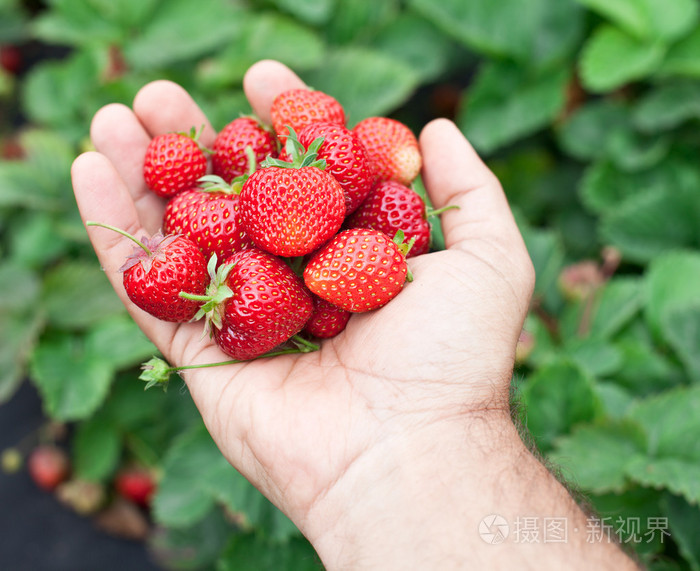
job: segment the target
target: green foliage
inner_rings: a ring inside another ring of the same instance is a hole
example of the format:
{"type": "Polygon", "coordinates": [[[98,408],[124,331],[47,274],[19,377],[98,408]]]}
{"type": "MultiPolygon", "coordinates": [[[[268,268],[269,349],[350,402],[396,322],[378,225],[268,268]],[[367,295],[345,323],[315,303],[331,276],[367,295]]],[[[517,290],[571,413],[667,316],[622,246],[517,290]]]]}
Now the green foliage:
{"type": "MultiPolygon", "coordinates": [[[[524,418],[539,447],[586,494],[604,519],[641,518],[643,534],[652,518],[667,517],[670,536],[631,544],[650,568],[700,569],[696,536],[700,518],[700,451],[698,444],[700,392],[700,12],[696,0],[392,0],[371,3],[352,0],[201,0],[195,4],[182,0],[51,0],[42,4],[0,0],[0,42],[58,47],[56,58],[43,59],[15,78],[0,72],[0,143],[19,143],[23,156],[0,159],[0,399],[6,402],[25,378],[38,387],[47,416],[75,423],[72,451],[78,476],[108,484],[122,463],[137,461],[162,475],[153,513],[159,530],[148,543],[160,562],[171,569],[317,569],[317,556],[291,523],[224,460],[210,439],[188,394],[174,387],[165,394],[143,390],[136,366],[155,352],[124,311],[91,251],[70,190],[70,164],[88,144],[90,117],[107,102],[130,104],[139,88],[150,79],[168,78],[188,89],[218,129],[249,107],[242,92],[243,73],[256,60],[273,57],[289,65],[309,84],[332,94],[344,104],[351,124],[373,114],[394,114],[416,130],[436,115],[452,116],[503,183],[538,274],[533,302],[525,327],[536,343],[515,374],[525,406],[524,418]],[[597,264],[600,279],[583,298],[567,296],[561,271],[585,259],[597,264]]],[[[434,248],[444,244],[437,224],[434,248]]]]}

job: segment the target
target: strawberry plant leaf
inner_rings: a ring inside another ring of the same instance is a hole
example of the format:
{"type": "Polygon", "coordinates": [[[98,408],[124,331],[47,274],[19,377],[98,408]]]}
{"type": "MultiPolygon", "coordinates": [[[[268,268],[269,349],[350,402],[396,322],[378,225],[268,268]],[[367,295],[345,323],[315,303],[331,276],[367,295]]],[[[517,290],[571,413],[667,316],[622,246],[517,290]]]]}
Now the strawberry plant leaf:
{"type": "Polygon", "coordinates": [[[605,338],[611,338],[636,316],[641,311],[643,304],[643,285],[641,279],[633,277],[621,277],[610,280],[597,296],[594,312],[589,333],[592,337],[605,338]]]}
{"type": "Polygon", "coordinates": [[[123,305],[115,293],[105,275],[96,263],[89,261],[69,261],[62,263],[47,273],[44,280],[42,292],[42,304],[46,311],[49,322],[55,326],[69,329],[86,327],[106,317],[125,312],[123,305]]]}
{"type": "Polygon", "coordinates": [[[536,279],[534,295],[541,300],[548,307],[553,307],[561,303],[561,299],[557,285],[558,277],[564,264],[565,250],[561,238],[554,231],[529,228],[521,224],[520,229],[522,233],[536,272],[536,279]]]}
{"type": "Polygon", "coordinates": [[[585,372],[592,377],[607,377],[616,374],[624,363],[620,350],[608,341],[589,337],[582,339],[579,338],[570,340],[565,344],[564,353],[585,372]]]}
{"type": "Polygon", "coordinates": [[[700,290],[697,286],[700,281],[700,253],[692,251],[666,252],[651,261],[645,280],[645,317],[655,339],[663,339],[663,323],[668,313],[683,307],[696,306],[700,301],[700,290]]]}
{"type": "Polygon", "coordinates": [[[641,456],[634,456],[629,462],[626,467],[627,476],[642,485],[656,489],[665,489],[675,494],[681,495],[689,502],[695,504],[700,502],[700,466],[696,460],[688,460],[680,458],[657,458],[641,456]]]}
{"type": "Polygon", "coordinates": [[[671,129],[680,125],[689,120],[700,118],[700,85],[692,82],[676,82],[662,85],[654,89],[644,96],[637,104],[633,113],[633,119],[636,126],[648,132],[671,129]]]}
{"type": "Polygon", "coordinates": [[[657,72],[660,77],[678,76],[695,78],[700,77],[700,27],[697,27],[692,33],[670,47],[657,72]]]}
{"type": "Polygon", "coordinates": [[[527,416],[527,426],[542,451],[549,449],[557,437],[568,433],[578,424],[593,420],[602,412],[602,403],[595,392],[594,383],[590,376],[574,363],[562,359],[558,359],[540,368],[527,377],[522,388],[522,396],[527,416]]]}
{"type": "Polygon", "coordinates": [[[413,92],[418,85],[418,75],[404,63],[378,51],[365,48],[352,47],[339,49],[328,54],[322,65],[304,77],[307,83],[317,89],[333,95],[344,107],[349,125],[356,123],[364,118],[388,113],[404,102],[413,92]]]}
{"type": "Polygon", "coordinates": [[[273,0],[273,2],[282,12],[286,12],[298,19],[309,24],[318,25],[326,23],[331,16],[337,0],[273,0]]]}
{"type": "Polygon", "coordinates": [[[44,320],[40,312],[14,312],[0,311],[0,404],[8,401],[13,395],[25,377],[29,357],[37,342],[44,325],[44,320]]]}
{"type": "Polygon", "coordinates": [[[630,459],[646,453],[646,439],[643,430],[634,422],[626,421],[624,422],[606,422],[578,427],[572,431],[571,435],[560,438],[555,443],[554,450],[547,456],[564,470],[568,480],[594,493],[623,492],[629,485],[626,475],[625,468],[630,459]]]}
{"type": "Polygon", "coordinates": [[[691,381],[700,384],[700,303],[692,305],[673,306],[661,316],[661,328],[665,339],[675,351],[682,362],[691,381]]]}
{"type": "Polygon", "coordinates": [[[86,351],[103,358],[115,369],[123,369],[137,364],[156,352],[156,348],[143,333],[130,316],[124,312],[100,321],[90,328],[85,337],[86,351]]]}
{"type": "Polygon", "coordinates": [[[118,465],[121,451],[121,435],[115,424],[100,415],[96,415],[91,418],[79,424],[76,429],[75,436],[72,442],[73,463],[74,471],[77,477],[92,481],[102,481],[112,474],[118,465]]]}
{"type": "Polygon", "coordinates": [[[496,62],[484,64],[467,94],[457,121],[460,127],[475,147],[480,151],[487,154],[524,136],[529,135],[548,125],[561,110],[564,104],[565,87],[570,78],[569,70],[565,68],[557,68],[541,72],[535,72],[508,62],[496,62]]]}
{"type": "Polygon", "coordinates": [[[696,505],[691,505],[681,497],[670,494],[665,494],[661,502],[662,508],[668,519],[671,535],[677,544],[683,556],[690,566],[691,571],[700,571],[700,545],[697,541],[697,531],[700,527],[700,508],[696,505]]]}
{"type": "Polygon", "coordinates": [[[79,336],[64,335],[43,339],[32,353],[30,361],[31,377],[39,390],[47,413],[51,418],[64,421],[77,420],[90,416],[104,401],[114,376],[113,368],[101,358],[86,354],[79,336]]]}
{"type": "Polygon", "coordinates": [[[605,92],[620,87],[628,82],[641,79],[653,74],[660,66],[666,52],[665,45],[654,41],[645,42],[631,36],[619,29],[608,25],[601,25],[587,41],[584,47],[579,64],[581,79],[585,87],[595,92],[605,92]]]}
{"type": "Polygon", "coordinates": [[[357,46],[365,44],[369,38],[376,35],[378,29],[398,17],[399,8],[397,0],[386,0],[382,2],[358,2],[354,0],[335,0],[335,5],[330,18],[323,28],[328,42],[333,45],[353,45],[357,46]]]}
{"type": "Polygon", "coordinates": [[[226,547],[219,562],[218,571],[257,571],[261,569],[273,569],[277,571],[315,571],[321,568],[321,562],[310,543],[304,537],[293,537],[284,542],[273,542],[258,534],[248,533],[233,536],[226,547]]]}

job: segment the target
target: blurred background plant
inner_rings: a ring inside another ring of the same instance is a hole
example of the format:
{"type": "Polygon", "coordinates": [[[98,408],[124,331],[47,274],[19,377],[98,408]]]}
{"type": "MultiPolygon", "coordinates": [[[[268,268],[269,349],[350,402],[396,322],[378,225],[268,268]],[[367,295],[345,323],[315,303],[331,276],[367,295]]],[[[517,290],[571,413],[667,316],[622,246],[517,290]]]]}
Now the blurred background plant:
{"type": "MultiPolygon", "coordinates": [[[[71,426],[67,449],[71,468],[59,497],[116,533],[128,533],[108,518],[129,501],[133,536],[145,539],[161,566],[173,569],[315,569],[314,553],[292,524],[225,462],[207,434],[186,392],[173,385],[169,393],[143,392],[137,366],[156,351],[123,311],[93,255],[73,201],[69,171],[73,157],[88,147],[91,115],[108,101],[129,104],[142,84],[157,78],[170,78],[190,91],[218,129],[248,109],[240,84],[247,66],[262,58],[276,58],[296,70],[308,84],[332,94],[346,107],[350,125],[369,115],[385,114],[400,119],[416,130],[438,115],[453,118],[504,183],[537,270],[536,294],[521,340],[513,385],[525,404],[523,419],[539,447],[600,513],[608,527],[652,569],[700,569],[700,285],[700,17],[697,0],[378,0],[44,0],[0,0],[0,402],[9,402],[21,383],[31,382],[40,394],[48,426],[71,426]],[[150,478],[130,485],[142,495],[124,494],[123,472],[131,466],[150,478]],[[87,507],[69,498],[94,498],[87,507]]],[[[3,455],[5,469],[18,467],[16,454],[3,455]]]]}

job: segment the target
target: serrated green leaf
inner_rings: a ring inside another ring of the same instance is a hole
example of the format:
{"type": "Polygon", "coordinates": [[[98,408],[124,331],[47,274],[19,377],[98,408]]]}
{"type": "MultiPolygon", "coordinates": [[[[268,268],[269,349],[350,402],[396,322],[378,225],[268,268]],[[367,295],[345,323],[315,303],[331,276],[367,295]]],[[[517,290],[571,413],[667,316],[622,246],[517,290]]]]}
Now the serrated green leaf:
{"type": "Polygon", "coordinates": [[[453,51],[452,43],[443,35],[428,21],[416,15],[404,12],[394,19],[378,33],[372,44],[373,47],[397,60],[405,63],[415,72],[422,82],[434,80],[442,74],[446,69],[453,51]]]}
{"type": "Polygon", "coordinates": [[[700,77],[700,26],[685,38],[671,46],[656,73],[662,77],[675,76],[695,78],[700,77]]]}
{"type": "Polygon", "coordinates": [[[331,15],[336,4],[336,0],[273,0],[275,5],[282,11],[291,14],[301,21],[311,24],[319,25],[327,22],[331,15]]]}
{"type": "Polygon", "coordinates": [[[119,430],[109,419],[105,419],[99,414],[90,419],[78,424],[72,443],[73,465],[76,476],[80,478],[92,481],[102,481],[112,474],[118,464],[121,451],[121,436],[119,430]]]}
{"type": "Polygon", "coordinates": [[[689,120],[700,118],[700,84],[690,82],[661,84],[643,97],[637,104],[633,114],[634,123],[638,128],[651,132],[670,129],[678,126],[689,120]]]}
{"type": "Polygon", "coordinates": [[[136,69],[152,69],[194,59],[214,50],[227,42],[230,37],[241,32],[243,10],[235,3],[224,0],[198,0],[197,7],[194,11],[190,0],[169,0],[159,2],[152,12],[147,22],[143,24],[138,35],[124,46],[124,55],[129,64],[136,69]]]}
{"type": "Polygon", "coordinates": [[[614,375],[623,364],[623,357],[618,348],[606,340],[589,337],[582,339],[574,339],[569,341],[564,348],[566,355],[583,370],[589,375],[596,377],[603,377],[614,375]]]}
{"type": "Polygon", "coordinates": [[[484,65],[469,90],[465,93],[463,105],[457,120],[458,124],[472,144],[483,153],[487,153],[547,126],[560,111],[565,101],[565,87],[570,78],[570,71],[566,68],[558,68],[544,72],[534,73],[530,70],[505,62],[491,61],[484,65]]]}
{"type": "Polygon", "coordinates": [[[568,361],[560,360],[541,367],[526,379],[522,392],[522,396],[527,418],[527,426],[541,449],[545,450],[551,447],[555,439],[568,433],[578,424],[594,420],[602,409],[599,398],[595,392],[593,380],[578,366],[568,361]]]}
{"type": "Polygon", "coordinates": [[[11,312],[1,311],[0,316],[0,403],[8,401],[13,395],[26,376],[27,363],[30,355],[36,344],[44,324],[44,320],[41,312],[11,312]]]}
{"type": "Polygon", "coordinates": [[[621,277],[610,280],[600,291],[596,299],[589,334],[594,337],[605,338],[610,338],[614,335],[628,323],[641,311],[643,304],[643,284],[639,278],[631,277],[621,277]]]}
{"type": "Polygon", "coordinates": [[[665,339],[671,345],[682,362],[690,379],[696,383],[700,383],[700,303],[693,305],[687,305],[671,306],[668,311],[664,312],[661,317],[661,327],[665,339]]]}
{"type": "Polygon", "coordinates": [[[249,533],[247,534],[233,536],[224,551],[217,565],[217,571],[258,571],[264,569],[279,571],[316,571],[321,568],[321,562],[310,543],[303,537],[294,537],[283,543],[273,543],[257,534],[249,533]]]}
{"type": "Polygon", "coordinates": [[[670,41],[679,38],[692,29],[698,18],[698,10],[697,3],[692,0],[669,0],[662,2],[654,0],[577,0],[583,5],[609,19],[630,34],[640,38],[656,38],[670,41]]]}
{"type": "Polygon", "coordinates": [[[121,313],[98,322],[90,328],[85,337],[85,351],[111,364],[114,369],[121,369],[138,364],[156,352],[156,348],[149,340],[136,324],[131,317],[124,313],[121,313]]]}
{"type": "Polygon", "coordinates": [[[680,494],[690,503],[700,503],[700,464],[696,461],[674,458],[650,458],[643,456],[636,456],[626,465],[627,476],[642,485],[659,490],[665,489],[675,494],[680,494]]]}
{"type": "Polygon", "coordinates": [[[583,160],[596,159],[605,157],[611,133],[628,129],[630,122],[628,106],[621,102],[609,99],[601,99],[585,104],[568,117],[557,129],[558,141],[565,151],[575,157],[583,160]]]}
{"type": "Polygon", "coordinates": [[[645,297],[646,301],[645,314],[646,320],[656,339],[663,339],[663,322],[669,312],[685,307],[695,307],[700,301],[700,290],[697,286],[700,281],[700,253],[691,251],[678,251],[666,253],[652,260],[649,266],[645,280],[645,297]]]}
{"type": "Polygon", "coordinates": [[[355,0],[335,0],[335,5],[330,18],[323,27],[326,38],[330,44],[339,45],[363,45],[385,25],[395,19],[399,13],[399,0],[385,0],[381,2],[359,2],[355,0]]]}
{"type": "Polygon", "coordinates": [[[699,197],[694,194],[687,193],[678,189],[653,189],[630,197],[613,211],[609,211],[603,215],[600,226],[600,233],[603,241],[618,248],[627,260],[639,262],[647,262],[669,250],[699,245],[696,220],[700,205],[699,197]]]}
{"type": "Polygon", "coordinates": [[[598,381],[596,387],[596,391],[599,396],[606,414],[609,419],[617,421],[622,419],[625,415],[635,399],[631,392],[625,388],[614,382],[598,381]]]}
{"type": "Polygon", "coordinates": [[[42,302],[50,322],[57,327],[68,328],[82,328],[98,322],[107,317],[124,312],[124,307],[112,288],[107,278],[96,262],[66,260],[46,274],[43,286],[42,302]]]}
{"type": "Polygon", "coordinates": [[[329,53],[321,66],[305,77],[307,84],[332,95],[342,104],[345,110],[348,124],[352,125],[367,117],[387,114],[406,101],[418,85],[418,75],[404,63],[375,50],[353,47],[348,47],[329,53]]]}
{"type": "Polygon", "coordinates": [[[466,46],[483,54],[545,64],[563,58],[576,44],[582,28],[582,10],[572,1],[549,2],[545,0],[508,0],[495,3],[488,0],[474,0],[467,2],[460,0],[444,0],[437,3],[430,0],[411,0],[410,6],[445,32],[466,46]]]}
{"type": "Polygon", "coordinates": [[[583,488],[594,493],[623,492],[628,485],[625,468],[630,459],[645,452],[646,446],[645,433],[636,423],[628,422],[609,422],[598,424],[581,426],[573,430],[572,434],[556,441],[554,449],[548,456],[566,471],[568,478],[583,488]]]}
{"type": "MultiPolygon", "coordinates": [[[[39,38],[47,42],[58,44],[80,46],[96,43],[119,43],[125,30],[120,27],[117,21],[110,19],[105,11],[101,10],[98,2],[85,2],[81,0],[63,0],[52,4],[52,10],[47,10],[40,14],[32,24],[34,34],[39,38]]],[[[148,5],[148,1],[143,4],[148,5]]]]}
{"type": "Polygon", "coordinates": [[[29,309],[37,303],[40,291],[40,285],[39,276],[34,272],[19,264],[13,258],[6,261],[0,265],[0,313],[11,312],[17,313],[29,309]]]}
{"type": "Polygon", "coordinates": [[[667,517],[671,535],[692,571],[700,571],[700,545],[697,541],[697,531],[700,527],[700,508],[696,505],[691,505],[681,497],[666,493],[662,501],[663,510],[667,517]]]}
{"type": "Polygon", "coordinates": [[[581,79],[585,87],[595,92],[606,92],[622,86],[629,82],[642,79],[654,73],[659,67],[666,53],[666,46],[658,41],[645,42],[628,35],[617,28],[603,24],[589,38],[584,46],[579,65],[581,79]]]}
{"type": "Polygon", "coordinates": [[[64,421],[79,420],[89,416],[103,403],[114,375],[112,367],[108,363],[85,354],[80,338],[65,335],[55,338],[42,340],[31,356],[30,364],[31,378],[38,387],[47,414],[54,419],[64,421]]]}

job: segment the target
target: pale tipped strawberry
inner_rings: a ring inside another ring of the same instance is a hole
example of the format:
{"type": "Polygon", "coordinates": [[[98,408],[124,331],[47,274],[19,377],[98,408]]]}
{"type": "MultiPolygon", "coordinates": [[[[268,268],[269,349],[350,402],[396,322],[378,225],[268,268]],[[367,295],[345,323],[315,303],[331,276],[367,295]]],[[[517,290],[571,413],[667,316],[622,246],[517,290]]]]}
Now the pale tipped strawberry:
{"type": "Polygon", "coordinates": [[[317,159],[317,150],[324,140],[318,139],[305,150],[298,141],[295,133],[292,129],[287,142],[287,154],[292,157],[292,162],[269,159],[244,182],[240,197],[240,210],[245,231],[258,248],[279,256],[289,257],[305,255],[313,251],[335,234],[340,227],[345,215],[345,196],[339,182],[325,170],[325,161],[317,159]]]}
{"type": "Polygon", "coordinates": [[[394,236],[399,229],[404,233],[406,240],[415,240],[407,256],[408,258],[429,252],[431,228],[427,218],[429,214],[422,199],[414,190],[394,181],[384,181],[376,184],[360,207],[345,221],[345,226],[349,228],[370,228],[379,230],[390,236],[394,236]]]}
{"type": "Polygon", "coordinates": [[[422,158],[417,139],[411,130],[404,124],[391,118],[381,117],[370,117],[359,122],[353,130],[365,147],[368,153],[378,180],[393,180],[408,186],[417,177],[422,167],[422,158]]]}
{"type": "Polygon", "coordinates": [[[403,236],[399,233],[395,241],[380,231],[368,229],[349,229],[339,233],[312,256],[304,271],[304,281],[311,292],[331,303],[350,312],[364,312],[382,307],[397,295],[411,276],[406,261],[406,252],[411,244],[402,244],[403,236]]]}
{"type": "MultiPolygon", "coordinates": [[[[198,300],[202,304],[199,316],[206,316],[206,328],[212,335],[218,346],[227,354],[235,359],[246,360],[258,357],[287,341],[301,331],[313,311],[313,302],[301,279],[279,258],[261,250],[252,248],[235,253],[223,263],[215,273],[205,296],[183,296],[198,300]]],[[[213,273],[213,264],[210,269],[213,273]]]]}
{"type": "Polygon", "coordinates": [[[36,447],[30,454],[28,459],[27,466],[30,476],[37,485],[44,490],[51,491],[68,478],[71,468],[69,458],[65,451],[53,445],[43,444],[36,447]]]}
{"type": "Polygon", "coordinates": [[[173,132],[159,135],[152,139],[145,152],[143,171],[145,181],[148,187],[159,196],[169,198],[196,185],[198,179],[206,174],[207,166],[207,156],[196,140],[196,135],[193,129],[189,134],[173,132]]]}
{"type": "Polygon", "coordinates": [[[214,253],[221,262],[235,252],[253,245],[244,228],[239,205],[241,182],[236,179],[229,185],[220,176],[208,175],[200,179],[200,187],[185,191],[172,198],[167,204],[163,220],[163,231],[170,234],[182,234],[194,242],[208,261],[214,253]]]}
{"type": "Polygon", "coordinates": [[[356,210],[369,193],[374,183],[375,178],[369,157],[363,145],[354,133],[341,124],[325,123],[313,123],[307,126],[299,132],[298,137],[299,141],[305,148],[310,146],[317,138],[322,137],[323,141],[318,150],[318,158],[326,161],[326,171],[333,175],[343,190],[345,196],[346,216],[356,210]]]}
{"type": "Polygon", "coordinates": [[[313,311],[303,330],[305,333],[321,339],[334,337],[344,330],[349,320],[351,313],[313,294],[313,311]]]}
{"type": "Polygon", "coordinates": [[[214,175],[218,175],[229,183],[235,178],[254,171],[255,167],[250,165],[250,155],[246,149],[250,148],[253,154],[255,165],[259,164],[269,157],[277,157],[278,144],[274,134],[256,119],[249,116],[244,116],[235,119],[224,127],[218,134],[212,146],[212,170],[214,175]]]}
{"type": "Polygon", "coordinates": [[[172,322],[185,322],[191,320],[199,310],[199,303],[179,297],[180,291],[202,296],[206,291],[209,278],[206,260],[201,252],[189,238],[179,235],[163,236],[160,232],[150,238],[145,236],[139,240],[124,231],[109,225],[93,222],[87,222],[87,226],[100,226],[117,232],[131,239],[137,245],[120,270],[123,274],[123,284],[128,297],[137,307],[162,320],[172,322]]]}
{"type": "Polygon", "coordinates": [[[298,132],[311,123],[328,122],[345,126],[345,115],[343,107],[335,98],[323,92],[304,88],[298,88],[286,91],[280,94],[274,99],[270,109],[273,127],[279,139],[284,143],[289,133],[288,126],[298,132]]]}

